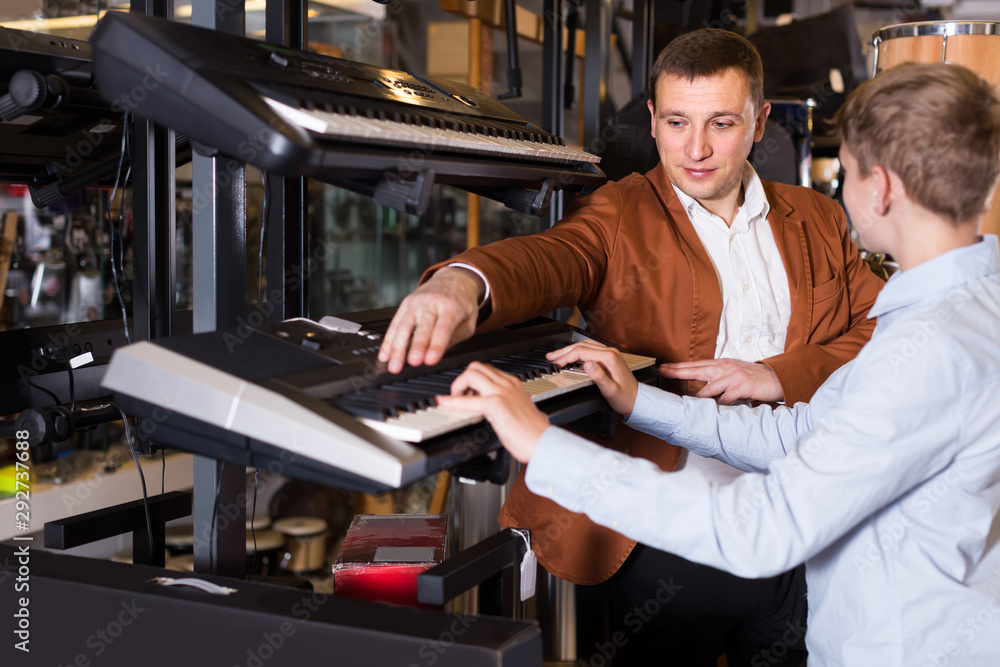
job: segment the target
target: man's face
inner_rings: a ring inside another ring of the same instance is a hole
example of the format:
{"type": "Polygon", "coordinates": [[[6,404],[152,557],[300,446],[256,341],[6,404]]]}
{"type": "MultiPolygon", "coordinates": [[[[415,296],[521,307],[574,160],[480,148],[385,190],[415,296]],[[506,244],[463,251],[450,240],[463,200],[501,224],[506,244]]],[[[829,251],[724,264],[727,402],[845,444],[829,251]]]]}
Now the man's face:
{"type": "Polygon", "coordinates": [[[742,170],[754,142],[761,139],[770,105],[766,104],[756,113],[744,75],[733,68],[716,75],[691,80],[674,76],[661,76],[656,85],[656,108],[649,102],[652,119],[651,129],[662,165],[673,184],[711,210],[713,203],[735,202],[741,183],[742,170]]]}

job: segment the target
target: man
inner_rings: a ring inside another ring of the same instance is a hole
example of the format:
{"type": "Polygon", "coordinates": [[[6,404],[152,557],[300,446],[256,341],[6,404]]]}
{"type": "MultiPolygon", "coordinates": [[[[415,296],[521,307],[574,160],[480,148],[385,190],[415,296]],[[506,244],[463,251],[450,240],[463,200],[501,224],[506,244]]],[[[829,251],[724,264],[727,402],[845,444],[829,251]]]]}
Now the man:
{"type": "Polygon", "coordinates": [[[877,299],[870,316],[878,320],[874,335],[855,360],[832,374],[809,403],[778,407],[718,406],[714,401],[674,395],[636,383],[616,350],[583,342],[548,355],[559,364],[580,361],[615,410],[629,416],[626,424],[754,472],[717,487],[695,471],[664,473],[649,463],[608,450],[548,424],[511,377],[478,363],[458,378],[441,404],[449,409],[471,409],[486,415],[514,457],[528,465],[526,479],[530,489],[641,541],[744,576],[767,576],[805,561],[810,596],[808,634],[809,665],[993,665],[1000,659],[1000,556],[994,524],[1000,504],[1000,421],[995,404],[1000,385],[1000,246],[995,236],[979,237],[979,222],[1000,174],[1000,100],[990,85],[962,66],[907,64],[888,70],[855,90],[838,116],[846,205],[867,248],[890,254],[901,266],[877,299]]]}
{"type": "MultiPolygon", "coordinates": [[[[635,174],[574,200],[568,214],[550,230],[467,251],[448,264],[430,268],[426,281],[401,304],[385,336],[379,358],[395,373],[407,364],[437,363],[448,346],[482,329],[516,323],[564,306],[578,305],[590,331],[630,351],[656,357],[671,389],[728,402],[744,399],[792,404],[807,399],[829,374],[855,355],[873,329],[865,317],[881,286],[848,239],[840,207],[809,189],[761,182],[746,160],[753,143],[762,137],[769,106],[764,103],[761,60],[747,40],[723,30],[700,30],[676,39],[659,55],[652,72],[651,128],[662,163],[645,175],[635,174]]],[[[531,528],[539,561],[553,575],[581,584],[598,584],[614,576],[618,624],[633,607],[644,605],[665,578],[684,588],[658,615],[633,632],[619,654],[634,664],[646,663],[667,645],[680,665],[714,665],[728,638],[747,664],[760,646],[769,646],[805,613],[800,572],[762,581],[742,580],[635,543],[528,491],[519,478],[500,516],[502,525],[531,528]]],[[[680,450],[651,436],[618,428],[612,437],[592,436],[603,444],[649,459],[668,472],[676,467],[680,450]]]]}

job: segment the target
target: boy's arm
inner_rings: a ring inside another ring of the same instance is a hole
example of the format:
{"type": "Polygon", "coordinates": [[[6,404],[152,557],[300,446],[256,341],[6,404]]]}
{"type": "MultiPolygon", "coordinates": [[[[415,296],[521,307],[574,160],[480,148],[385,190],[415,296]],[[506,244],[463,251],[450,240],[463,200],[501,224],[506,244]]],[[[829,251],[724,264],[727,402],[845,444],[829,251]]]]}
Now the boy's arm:
{"type": "Polygon", "coordinates": [[[630,427],[686,448],[702,456],[716,458],[744,471],[766,471],[773,460],[787,455],[801,437],[812,429],[811,412],[808,404],[800,403],[792,408],[763,406],[719,406],[715,400],[707,398],[681,397],[647,385],[639,385],[635,406],[625,422],[630,427]]]}
{"type": "Polygon", "coordinates": [[[793,447],[788,456],[771,461],[767,472],[744,475],[728,485],[714,485],[695,469],[666,474],[651,463],[599,446],[553,426],[540,437],[525,475],[528,489],[640,542],[745,577],[773,576],[810,559],[870,516],[947,467],[961,438],[961,421],[952,409],[934,409],[931,405],[914,406],[901,399],[884,400],[884,382],[874,382],[871,391],[857,392],[826,411],[812,432],[793,447]]]}

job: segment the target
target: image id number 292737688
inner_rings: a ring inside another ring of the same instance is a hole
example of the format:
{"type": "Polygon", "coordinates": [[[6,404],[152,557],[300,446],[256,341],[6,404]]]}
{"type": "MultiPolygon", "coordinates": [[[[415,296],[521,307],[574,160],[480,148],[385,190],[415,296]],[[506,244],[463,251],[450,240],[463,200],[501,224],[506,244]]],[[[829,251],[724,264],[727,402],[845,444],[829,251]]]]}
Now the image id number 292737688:
{"type": "MultiPolygon", "coordinates": [[[[33,539],[29,534],[30,528],[30,455],[28,440],[29,434],[27,430],[19,430],[15,433],[16,439],[15,486],[15,529],[25,535],[16,535],[13,540],[29,542],[33,539]]],[[[30,546],[26,543],[17,547],[15,553],[17,561],[17,573],[14,579],[14,589],[17,596],[16,610],[13,616],[14,623],[15,649],[30,653],[30,615],[29,610],[30,546]]]]}

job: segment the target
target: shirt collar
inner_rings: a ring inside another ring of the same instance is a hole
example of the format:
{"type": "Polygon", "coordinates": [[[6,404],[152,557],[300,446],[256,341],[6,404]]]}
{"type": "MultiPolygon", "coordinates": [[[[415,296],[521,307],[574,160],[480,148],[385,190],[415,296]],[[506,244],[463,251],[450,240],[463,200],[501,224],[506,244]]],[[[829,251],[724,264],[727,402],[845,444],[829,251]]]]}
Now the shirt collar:
{"type": "MultiPolygon", "coordinates": [[[[760,178],[748,160],[744,165],[742,176],[742,185],[744,193],[744,203],[740,208],[734,221],[733,232],[744,231],[749,228],[750,222],[758,218],[766,218],[770,207],[760,178]],[[737,229],[738,222],[744,229],[737,229]]],[[[698,201],[681,190],[671,182],[671,186],[688,214],[692,218],[696,215],[712,217],[717,217],[702,206],[698,201]]]]}
{"type": "Polygon", "coordinates": [[[878,317],[895,310],[916,304],[930,296],[953,289],[970,281],[1000,272],[1000,244],[996,235],[984,235],[980,242],[952,250],[907,270],[893,274],[881,291],[869,313],[868,318],[878,317]]]}

